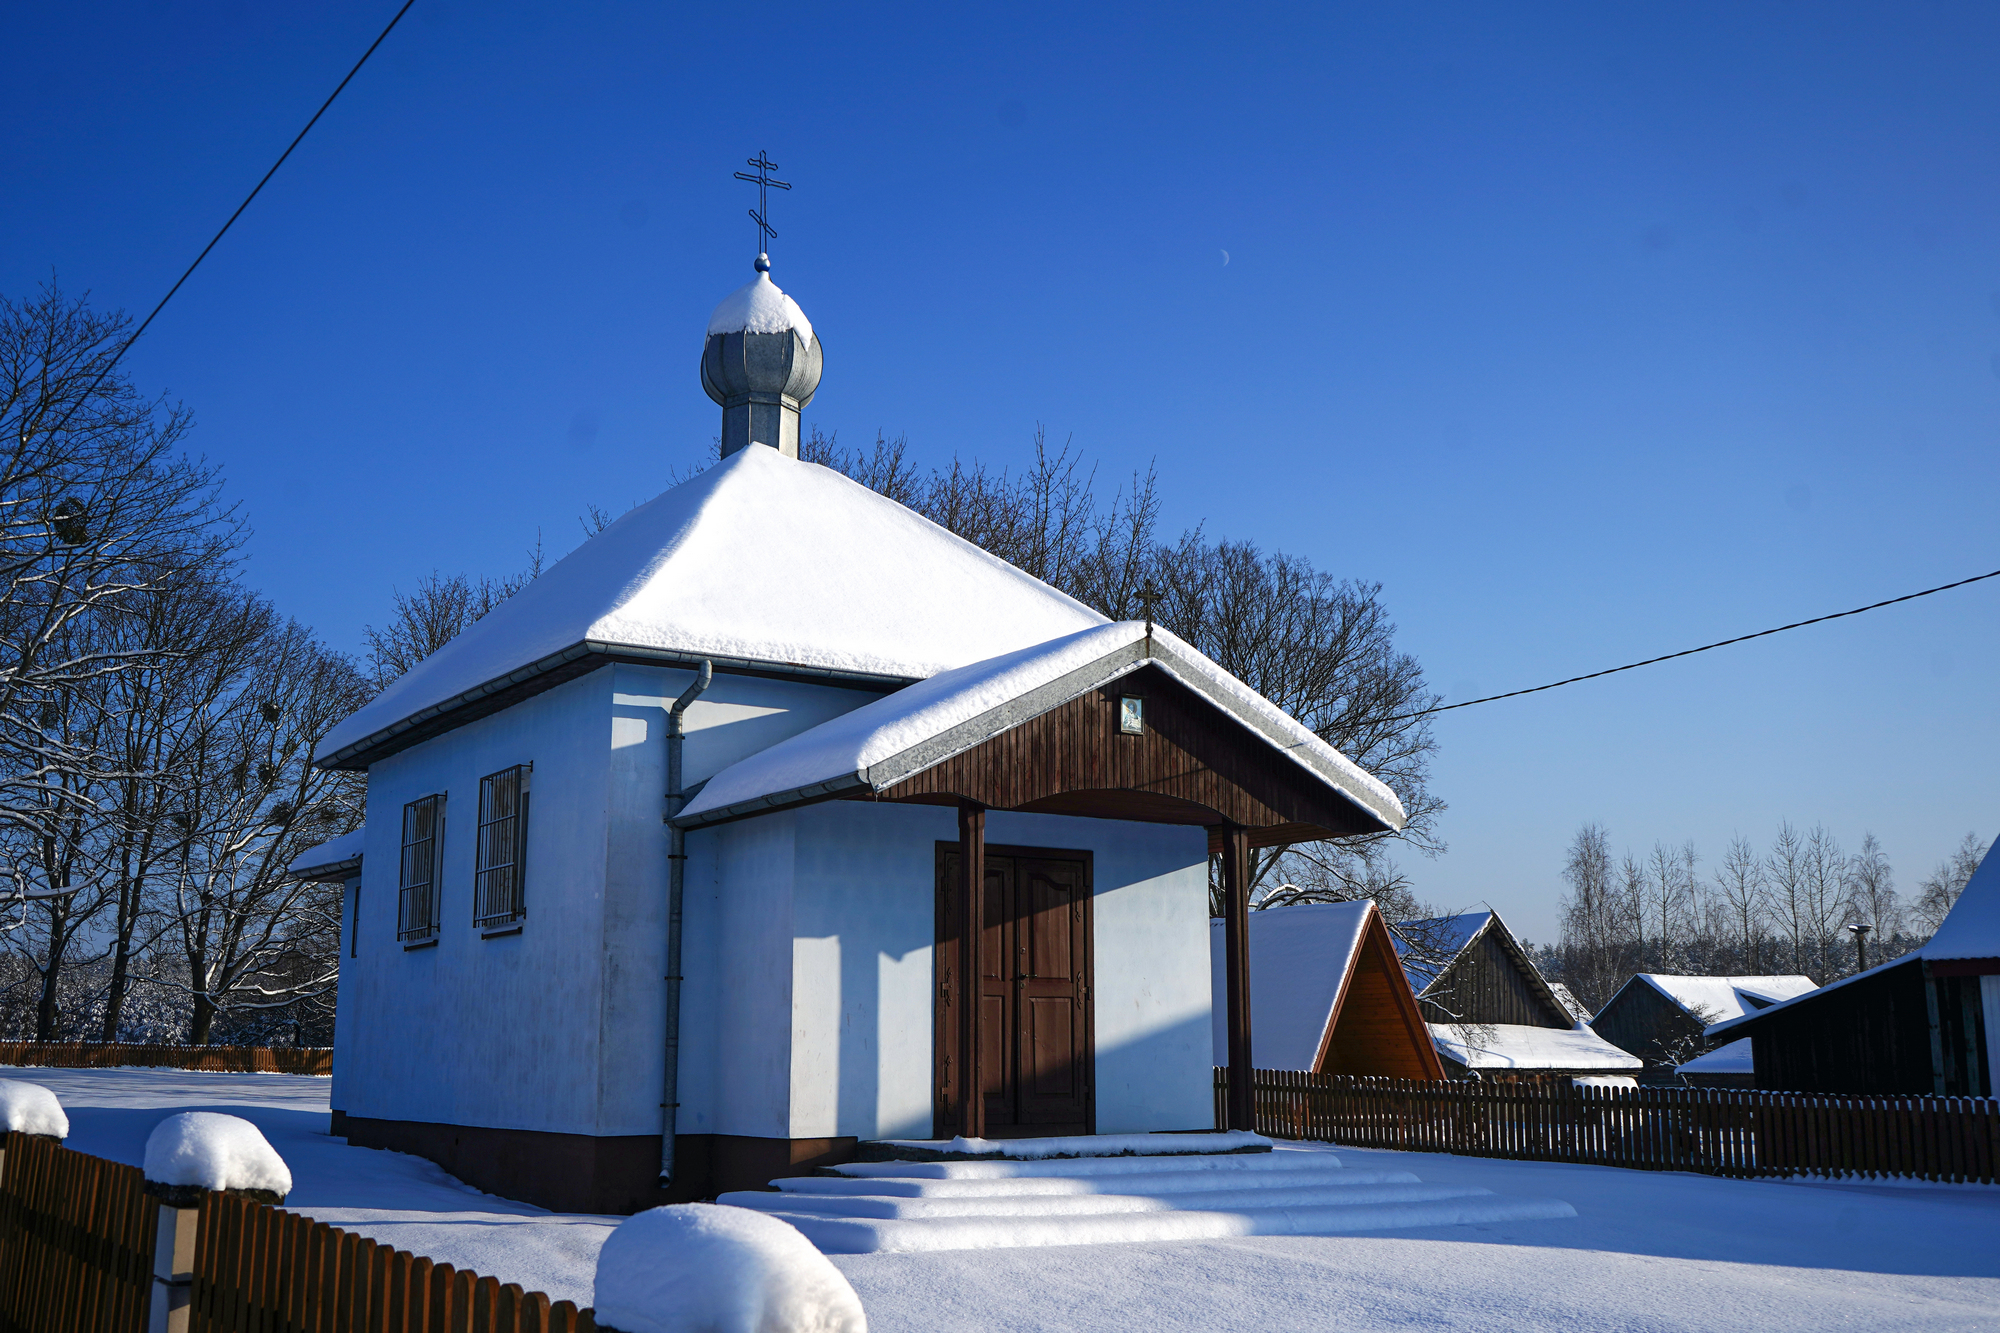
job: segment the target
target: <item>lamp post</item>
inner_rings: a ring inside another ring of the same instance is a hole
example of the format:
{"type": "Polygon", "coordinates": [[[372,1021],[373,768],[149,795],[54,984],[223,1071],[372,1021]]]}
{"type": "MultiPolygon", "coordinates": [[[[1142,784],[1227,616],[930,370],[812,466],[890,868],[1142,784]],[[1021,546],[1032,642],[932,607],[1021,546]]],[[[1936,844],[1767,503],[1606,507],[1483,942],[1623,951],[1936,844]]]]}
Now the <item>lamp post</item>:
{"type": "Polygon", "coordinates": [[[1866,923],[1853,923],[1846,928],[1854,935],[1857,951],[1857,971],[1867,971],[1866,937],[1874,927],[1866,923]]]}

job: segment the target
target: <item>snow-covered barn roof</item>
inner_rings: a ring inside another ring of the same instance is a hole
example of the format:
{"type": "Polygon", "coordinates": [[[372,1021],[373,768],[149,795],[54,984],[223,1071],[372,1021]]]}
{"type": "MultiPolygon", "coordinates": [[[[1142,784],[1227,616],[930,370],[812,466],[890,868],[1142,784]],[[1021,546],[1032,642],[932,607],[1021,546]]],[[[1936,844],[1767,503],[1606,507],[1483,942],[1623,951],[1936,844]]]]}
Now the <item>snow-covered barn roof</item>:
{"type": "Polygon", "coordinates": [[[1715,977],[1640,973],[1631,978],[1625,985],[1647,984],[1692,1017],[1714,1024],[1726,1022],[1814,990],[1817,983],[1802,975],[1746,976],[1715,977]]]}
{"type": "Polygon", "coordinates": [[[1441,1053],[1472,1070],[1635,1070],[1643,1067],[1642,1060],[1600,1038],[1587,1027],[1566,1029],[1514,1024],[1428,1024],[1441,1053]]]}
{"type": "Polygon", "coordinates": [[[287,871],[293,878],[304,880],[327,879],[344,879],[361,865],[365,838],[365,826],[301,853],[288,866],[287,871]]]}
{"type": "Polygon", "coordinates": [[[892,501],[825,467],[785,457],[773,448],[745,448],[619,519],[466,630],[332,730],[322,745],[322,767],[359,768],[384,754],[605,660],[713,661],[716,666],[890,688],[1108,623],[1093,610],[892,501]]]}
{"type": "Polygon", "coordinates": [[[677,819],[687,828],[844,794],[877,793],[1049,710],[1149,666],[1159,669],[1222,711],[1387,828],[1401,828],[1406,816],[1395,793],[1312,732],[1196,650],[1161,628],[1125,621],[1092,628],[949,670],[796,735],[716,773],[677,819]]]}

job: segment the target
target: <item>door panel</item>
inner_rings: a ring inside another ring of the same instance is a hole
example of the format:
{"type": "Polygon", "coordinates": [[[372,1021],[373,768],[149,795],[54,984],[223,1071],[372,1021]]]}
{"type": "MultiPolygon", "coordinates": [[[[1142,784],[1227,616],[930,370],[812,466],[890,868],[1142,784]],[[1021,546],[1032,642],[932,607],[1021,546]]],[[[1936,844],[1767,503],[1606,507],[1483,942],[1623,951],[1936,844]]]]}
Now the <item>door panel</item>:
{"type": "MultiPolygon", "coordinates": [[[[1091,959],[1088,861],[1024,849],[988,850],[985,895],[985,929],[981,932],[979,991],[983,1008],[981,1069],[989,1136],[1091,1132],[1093,1067],[1088,1000],[1091,959]]],[[[935,1133],[944,1138],[956,1133],[957,1062],[956,972],[961,936],[958,929],[957,848],[941,844],[938,860],[935,1037],[935,1133]]]]}

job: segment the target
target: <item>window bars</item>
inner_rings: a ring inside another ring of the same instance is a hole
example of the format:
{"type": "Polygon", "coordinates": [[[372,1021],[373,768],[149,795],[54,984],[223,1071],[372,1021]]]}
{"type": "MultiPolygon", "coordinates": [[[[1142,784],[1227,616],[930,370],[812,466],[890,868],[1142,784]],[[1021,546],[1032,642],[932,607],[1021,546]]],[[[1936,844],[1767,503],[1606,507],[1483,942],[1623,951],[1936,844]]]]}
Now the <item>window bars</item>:
{"type": "Polygon", "coordinates": [[[520,921],[525,915],[523,884],[531,763],[503,770],[481,779],[474,891],[474,924],[481,928],[503,927],[520,921]]]}
{"type": "Polygon", "coordinates": [[[426,796],[404,805],[403,814],[398,913],[398,939],[405,942],[428,940],[436,935],[438,927],[438,868],[443,830],[445,799],[442,794],[426,796]]]}

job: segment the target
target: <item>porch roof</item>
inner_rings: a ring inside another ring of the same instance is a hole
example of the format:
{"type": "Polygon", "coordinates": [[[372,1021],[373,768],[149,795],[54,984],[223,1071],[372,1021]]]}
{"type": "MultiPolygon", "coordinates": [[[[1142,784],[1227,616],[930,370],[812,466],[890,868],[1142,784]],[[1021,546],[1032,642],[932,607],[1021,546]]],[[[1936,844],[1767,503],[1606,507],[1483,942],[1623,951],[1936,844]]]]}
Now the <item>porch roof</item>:
{"type": "MultiPolygon", "coordinates": [[[[709,780],[676,821],[689,829],[830,798],[935,800],[947,793],[919,777],[1135,673],[1161,673],[1209,714],[1220,714],[1234,724],[1231,748],[1256,751],[1264,760],[1280,758],[1272,786],[1315,789],[1321,810],[1339,810],[1339,816],[1300,822],[1297,815],[1241,823],[1311,822],[1304,836],[1328,836],[1327,822],[1343,833],[1401,828],[1406,816],[1395,793],[1301,724],[1165,629],[1127,621],[1087,630],[945,672],[813,728],[724,769],[709,780]]],[[[1210,825],[1225,819],[1182,791],[1128,790],[1120,798],[1121,779],[1100,768],[1083,780],[1046,783],[1019,802],[985,795],[985,803],[1002,808],[1046,808],[1064,792],[1101,792],[1101,811],[1066,802],[1063,812],[1210,825]]]]}

